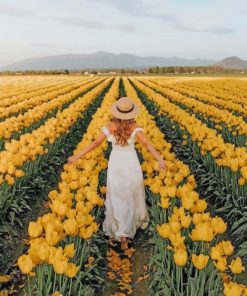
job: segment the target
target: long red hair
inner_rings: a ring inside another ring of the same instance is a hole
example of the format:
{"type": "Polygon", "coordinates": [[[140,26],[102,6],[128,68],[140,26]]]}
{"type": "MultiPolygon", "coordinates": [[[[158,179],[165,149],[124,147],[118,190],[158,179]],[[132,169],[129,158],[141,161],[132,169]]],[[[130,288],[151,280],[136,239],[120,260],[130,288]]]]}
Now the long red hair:
{"type": "Polygon", "coordinates": [[[136,123],[134,119],[130,119],[126,120],[119,119],[114,117],[113,120],[114,121],[117,127],[116,131],[114,131],[114,135],[116,139],[117,144],[123,146],[127,145],[128,144],[127,141],[129,138],[132,132],[132,126],[136,123]]]}

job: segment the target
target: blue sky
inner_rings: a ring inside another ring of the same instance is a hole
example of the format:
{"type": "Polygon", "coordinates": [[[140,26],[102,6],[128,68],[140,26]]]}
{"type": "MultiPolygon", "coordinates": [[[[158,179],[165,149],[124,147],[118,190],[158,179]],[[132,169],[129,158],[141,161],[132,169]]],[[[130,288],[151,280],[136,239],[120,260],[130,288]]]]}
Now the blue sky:
{"type": "Polygon", "coordinates": [[[116,53],[126,52],[144,56],[150,55],[167,57],[174,56],[185,58],[196,58],[221,59],[228,56],[235,55],[247,60],[247,0],[241,0],[122,0],[12,0],[0,0],[0,66],[28,58],[69,53],[88,53],[100,51],[106,51],[116,53]]]}

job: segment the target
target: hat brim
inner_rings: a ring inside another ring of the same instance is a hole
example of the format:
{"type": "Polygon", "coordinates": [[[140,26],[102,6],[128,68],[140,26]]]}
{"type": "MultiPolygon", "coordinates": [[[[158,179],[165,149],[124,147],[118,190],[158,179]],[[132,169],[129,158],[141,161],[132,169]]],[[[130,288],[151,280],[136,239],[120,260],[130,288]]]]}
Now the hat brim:
{"type": "Polygon", "coordinates": [[[130,119],[132,119],[138,115],[139,111],[139,107],[134,103],[134,109],[131,111],[127,113],[123,113],[119,111],[118,112],[117,106],[117,102],[118,101],[114,102],[110,108],[111,112],[114,116],[114,117],[125,120],[130,119]]]}

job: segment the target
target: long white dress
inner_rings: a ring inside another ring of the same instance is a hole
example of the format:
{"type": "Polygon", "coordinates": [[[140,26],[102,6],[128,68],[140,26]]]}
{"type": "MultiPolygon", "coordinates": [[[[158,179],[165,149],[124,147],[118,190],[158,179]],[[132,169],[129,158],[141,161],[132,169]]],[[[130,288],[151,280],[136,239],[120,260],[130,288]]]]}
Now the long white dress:
{"type": "Polygon", "coordinates": [[[124,146],[117,145],[115,138],[104,125],[101,129],[105,134],[109,142],[112,142],[112,149],[108,163],[107,176],[107,188],[105,204],[105,219],[103,223],[103,231],[110,237],[120,241],[121,236],[133,238],[136,232],[137,228],[146,228],[149,222],[149,216],[145,201],[146,196],[144,186],[143,175],[134,145],[136,132],[144,130],[141,128],[135,128],[128,140],[128,145],[124,146]]]}

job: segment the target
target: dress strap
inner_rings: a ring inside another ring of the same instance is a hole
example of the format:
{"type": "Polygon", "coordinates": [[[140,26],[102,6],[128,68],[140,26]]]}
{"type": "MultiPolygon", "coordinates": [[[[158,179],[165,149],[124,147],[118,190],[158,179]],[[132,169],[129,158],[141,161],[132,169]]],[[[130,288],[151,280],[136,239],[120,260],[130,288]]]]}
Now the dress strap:
{"type": "Polygon", "coordinates": [[[109,138],[111,134],[110,133],[107,127],[103,126],[102,128],[101,126],[101,131],[105,134],[107,138],[109,138]]]}
{"type": "Polygon", "coordinates": [[[139,127],[135,127],[137,128],[134,128],[131,134],[131,138],[134,138],[137,132],[139,131],[143,131],[143,129],[139,127]]]}
{"type": "Polygon", "coordinates": [[[138,127],[136,128],[134,128],[131,134],[131,135],[127,141],[129,145],[130,144],[134,142],[134,140],[135,136],[138,131],[143,131],[143,129],[138,127]]]}
{"type": "Polygon", "coordinates": [[[112,135],[109,130],[106,126],[102,126],[104,127],[101,127],[101,131],[106,135],[108,141],[110,142],[114,142],[115,144],[115,139],[113,135],[112,135]]]}

